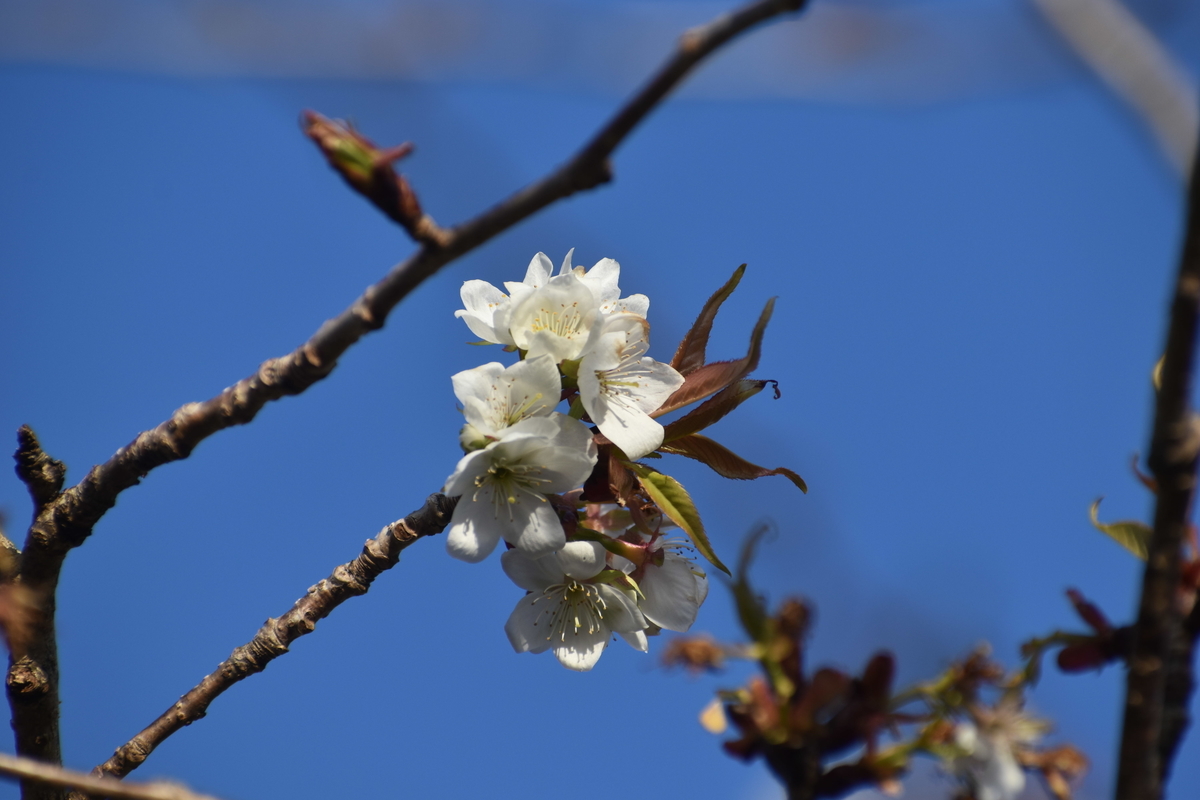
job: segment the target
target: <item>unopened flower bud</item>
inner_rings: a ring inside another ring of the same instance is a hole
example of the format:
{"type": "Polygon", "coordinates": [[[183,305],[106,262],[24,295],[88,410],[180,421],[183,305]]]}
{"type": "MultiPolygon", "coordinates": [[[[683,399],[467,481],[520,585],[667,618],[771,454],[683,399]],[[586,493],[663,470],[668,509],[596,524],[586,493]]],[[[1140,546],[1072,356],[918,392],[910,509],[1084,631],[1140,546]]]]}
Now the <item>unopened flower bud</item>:
{"type": "Polygon", "coordinates": [[[489,442],[482,432],[468,422],[462,428],[459,435],[460,445],[464,452],[468,453],[486,447],[489,442]]]}

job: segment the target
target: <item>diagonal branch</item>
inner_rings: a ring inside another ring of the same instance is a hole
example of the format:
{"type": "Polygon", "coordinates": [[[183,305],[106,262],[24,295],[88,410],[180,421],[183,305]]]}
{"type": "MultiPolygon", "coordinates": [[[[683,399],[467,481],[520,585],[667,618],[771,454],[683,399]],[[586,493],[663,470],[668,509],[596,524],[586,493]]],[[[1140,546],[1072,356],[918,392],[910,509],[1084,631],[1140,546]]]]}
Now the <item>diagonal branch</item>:
{"type": "Polygon", "coordinates": [[[235,649],[229,658],[140,733],[116,750],[113,756],[94,770],[95,774],[121,778],[139,766],[159,744],[181,728],[203,717],[211,702],[234,684],[264,669],[270,661],[286,653],[294,640],[313,631],[316,624],[349,598],[365,594],[376,577],[397,563],[401,552],[419,538],[440,533],[450,521],[456,501],[441,494],[432,494],[423,507],[404,518],[385,527],[375,538],[368,540],[358,558],[334,569],[331,575],[314,586],[283,615],[267,621],[250,642],[235,649]]]}
{"type": "Polygon", "coordinates": [[[34,783],[50,787],[81,790],[98,797],[105,797],[111,800],[216,800],[210,796],[194,793],[177,784],[162,782],[126,784],[115,779],[90,775],[65,769],[61,767],[7,754],[0,754],[0,774],[20,778],[23,783],[34,783]]]}
{"type": "Polygon", "coordinates": [[[1167,766],[1159,755],[1164,723],[1184,709],[1172,709],[1171,714],[1163,713],[1169,661],[1181,654],[1174,641],[1183,635],[1177,597],[1180,581],[1182,550],[1196,487],[1197,456],[1200,451],[1200,435],[1190,405],[1197,332],[1200,327],[1200,159],[1196,160],[1191,181],[1184,242],[1172,304],[1154,421],[1149,462],[1158,486],[1153,532],[1145,568],[1133,650],[1129,663],[1116,795],[1117,800],[1158,800],[1162,795],[1162,778],[1167,766]]]}
{"type": "MultiPolygon", "coordinates": [[[[225,428],[250,422],[267,402],[300,393],[332,372],[338,358],[364,335],[383,326],[391,310],[419,285],[449,263],[554,202],[611,180],[609,157],[622,141],[700,61],[736,36],[773,17],[802,8],[808,0],[758,0],[683,35],[674,53],[644,87],[632,96],[613,118],[565,164],[473,219],[425,239],[417,251],[367,290],[346,310],[326,323],[303,345],[288,355],[266,361],[256,372],[208,400],[183,406],[156,428],[143,432],[101,465],[94,467],[79,484],[55,496],[35,517],[22,554],[20,580],[38,585],[45,621],[30,649],[36,655],[28,671],[39,676],[40,711],[14,720],[18,752],[56,763],[61,761],[58,728],[58,669],[53,636],[54,592],[65,554],[85,541],[96,523],[116,502],[119,495],[157,467],[184,458],[205,438],[225,428]]],[[[60,795],[30,792],[24,800],[53,800],[60,795]]],[[[17,704],[10,689],[9,702],[17,716],[17,704]]]]}
{"type": "Polygon", "coordinates": [[[302,392],[331,372],[340,356],[364,335],[382,327],[392,309],[419,285],[449,263],[554,202],[609,181],[612,176],[608,158],[620,144],[701,60],[741,33],[779,14],[800,9],[807,0],[759,0],[683,35],[676,50],[659,71],[570,161],[473,219],[447,231],[438,244],[425,244],[359,297],[349,308],[323,325],[305,344],[288,355],[267,361],[254,373],[207,401],[185,405],[157,427],[144,432],[103,464],[94,468],[81,483],[67,491],[38,518],[32,535],[56,556],[82,543],[103,514],[114,505],[119,494],[158,466],[187,457],[200,442],[219,430],[250,422],[267,402],[302,392]]]}

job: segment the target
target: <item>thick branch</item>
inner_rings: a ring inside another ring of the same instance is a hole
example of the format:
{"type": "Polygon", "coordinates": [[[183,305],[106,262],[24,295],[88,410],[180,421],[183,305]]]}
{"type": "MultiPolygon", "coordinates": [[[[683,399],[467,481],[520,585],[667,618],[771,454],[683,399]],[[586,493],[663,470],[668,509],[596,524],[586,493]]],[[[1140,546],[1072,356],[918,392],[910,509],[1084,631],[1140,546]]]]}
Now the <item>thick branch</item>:
{"type": "Polygon", "coordinates": [[[230,657],[144,730],[118,749],[110,759],[95,769],[93,773],[121,778],[139,766],[159,744],[178,730],[204,716],[207,708],[214,699],[237,682],[264,669],[269,662],[288,651],[288,646],[297,638],[313,631],[317,622],[349,598],[366,593],[376,577],[397,563],[401,551],[421,537],[440,533],[449,522],[456,500],[439,494],[429,496],[423,507],[401,520],[385,527],[375,538],[368,540],[358,558],[336,568],[329,577],[314,586],[285,613],[278,618],[268,620],[249,643],[235,649],[230,657]]]}
{"type": "Polygon", "coordinates": [[[216,800],[210,796],[194,793],[176,784],[160,782],[138,784],[134,783],[127,784],[111,778],[88,775],[30,759],[0,753],[0,774],[21,778],[23,784],[32,783],[60,789],[77,789],[98,797],[106,797],[115,800],[216,800]]]}
{"type": "MultiPolygon", "coordinates": [[[[30,610],[24,635],[13,641],[5,682],[17,752],[42,762],[61,763],[57,650],[54,613],[58,571],[26,571],[27,557],[31,549],[37,550],[31,528],[23,552],[18,554],[9,541],[4,543],[12,562],[5,570],[5,580],[16,580],[30,610]]],[[[26,425],[18,430],[18,449],[14,455],[17,474],[28,488],[34,503],[35,522],[46,507],[54,502],[62,486],[66,470],[63,464],[44,453],[33,431],[26,425]]],[[[51,785],[23,780],[22,793],[24,800],[59,800],[64,793],[51,785]]]]}
{"type": "Polygon", "coordinates": [[[1185,709],[1172,709],[1170,716],[1163,713],[1168,660],[1180,653],[1173,640],[1182,635],[1177,600],[1183,547],[1196,486],[1196,465],[1200,440],[1190,407],[1191,388],[1198,323],[1200,319],[1200,158],[1191,180],[1186,234],[1173,299],[1151,442],[1150,465],[1159,486],[1152,537],[1144,574],[1133,650],[1129,666],[1116,795],[1117,800],[1158,800],[1162,795],[1162,777],[1166,767],[1159,754],[1164,722],[1172,716],[1171,727],[1178,727],[1177,713],[1187,714],[1185,709]]]}

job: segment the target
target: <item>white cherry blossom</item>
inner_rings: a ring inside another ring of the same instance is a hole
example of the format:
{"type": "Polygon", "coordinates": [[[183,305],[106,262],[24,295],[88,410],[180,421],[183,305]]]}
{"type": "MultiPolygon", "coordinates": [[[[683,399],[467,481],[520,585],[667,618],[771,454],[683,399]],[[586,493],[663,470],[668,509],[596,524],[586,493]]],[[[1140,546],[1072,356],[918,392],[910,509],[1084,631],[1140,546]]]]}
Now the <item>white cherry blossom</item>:
{"type": "Polygon", "coordinates": [[[447,551],[454,557],[474,563],[486,558],[502,538],[534,557],[551,553],[564,547],[565,536],[560,520],[545,496],[571,490],[585,482],[598,458],[592,435],[585,425],[562,414],[554,413],[548,416],[527,418],[501,431],[499,439],[464,456],[446,482],[444,493],[459,498],[447,534],[447,551]]]}
{"type": "Polygon", "coordinates": [[[511,580],[529,593],[517,603],[504,628],[516,652],[540,653],[552,649],[562,665],[575,671],[588,671],[594,666],[614,633],[620,634],[636,648],[645,650],[645,619],[633,599],[623,591],[607,584],[586,582],[603,570],[604,559],[599,545],[591,542],[571,542],[559,553],[535,559],[516,548],[501,555],[502,566],[511,580]]]}
{"type": "Polygon", "coordinates": [[[572,272],[550,278],[545,284],[529,292],[513,305],[509,319],[510,333],[517,347],[527,352],[527,358],[549,353],[556,363],[578,358],[588,340],[598,313],[598,304],[590,289],[572,272]]]}
{"type": "Polygon", "coordinates": [[[1024,789],[1026,778],[1010,747],[1004,742],[983,734],[972,722],[962,722],[955,728],[954,743],[966,754],[954,759],[953,770],[961,777],[965,779],[972,789],[976,800],[1015,800],[1024,789]]]}
{"type": "Polygon", "coordinates": [[[1025,788],[1026,776],[1017,759],[1016,749],[1033,743],[1042,737],[1048,728],[1047,723],[1028,714],[1021,707],[1020,701],[1006,696],[993,709],[973,709],[974,721],[959,722],[954,731],[954,743],[962,754],[952,759],[949,768],[967,783],[977,800],[1015,800],[1025,788]]]}
{"type": "Polygon", "coordinates": [[[510,291],[509,296],[493,285],[483,280],[467,280],[459,292],[465,308],[455,312],[455,317],[463,319],[473,333],[488,342],[513,346],[514,342],[509,331],[509,315],[514,305],[529,294],[532,290],[546,284],[553,267],[545,253],[538,252],[531,261],[523,283],[506,282],[505,287],[510,291]]]}
{"type": "Polygon", "coordinates": [[[685,378],[670,366],[643,356],[648,348],[648,323],[636,314],[618,313],[603,318],[593,329],[578,369],[578,386],[583,407],[604,435],[632,459],[640,458],[655,450],[663,442],[663,426],[648,415],[660,407],[671,394],[683,384],[685,378]]]}
{"type": "Polygon", "coordinates": [[[496,361],[452,375],[452,379],[455,395],[462,404],[466,420],[479,437],[496,438],[505,429],[527,418],[549,415],[560,402],[561,380],[558,369],[553,360],[547,356],[520,361],[508,367],[496,361]]]}
{"type": "MultiPolygon", "coordinates": [[[[621,299],[618,285],[620,268],[617,262],[609,258],[602,259],[589,270],[572,264],[573,248],[567,255],[556,275],[551,260],[541,251],[533,257],[521,282],[504,282],[508,295],[487,281],[471,280],[464,282],[460,294],[465,307],[455,312],[481,340],[529,350],[529,334],[543,327],[560,330],[559,338],[585,340],[591,323],[584,320],[586,309],[576,317],[570,309],[588,307],[597,314],[632,313],[645,318],[650,300],[640,293],[621,299]],[[513,322],[513,312],[534,294],[558,279],[557,289],[542,297],[537,305],[526,309],[520,322],[513,322]],[[562,290],[572,283],[564,279],[570,274],[589,291],[594,302],[572,306],[581,299],[576,294],[562,290]],[[555,302],[565,300],[569,303],[566,310],[555,311],[555,302]]],[[[551,339],[539,343],[537,352],[571,351],[571,347],[551,339]]],[[[573,355],[559,357],[557,361],[576,357],[579,350],[575,347],[573,355]]]]}

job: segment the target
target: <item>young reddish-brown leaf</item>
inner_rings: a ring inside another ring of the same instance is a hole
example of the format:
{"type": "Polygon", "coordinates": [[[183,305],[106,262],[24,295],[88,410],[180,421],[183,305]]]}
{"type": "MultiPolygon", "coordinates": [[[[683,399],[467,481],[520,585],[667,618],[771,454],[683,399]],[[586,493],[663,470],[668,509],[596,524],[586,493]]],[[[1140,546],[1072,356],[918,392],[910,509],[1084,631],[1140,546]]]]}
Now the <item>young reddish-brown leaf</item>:
{"type": "Polygon", "coordinates": [[[1083,620],[1098,633],[1103,634],[1110,633],[1114,628],[1102,611],[1094,604],[1089,601],[1078,590],[1070,588],[1065,592],[1077,613],[1083,620]]]}
{"type": "Polygon", "coordinates": [[[681,341],[670,365],[685,376],[705,363],[706,348],[712,325],[719,308],[735,289],[743,276],[747,264],[742,264],[733,274],[731,278],[716,292],[706,302],[694,324],[681,341]]]}
{"type": "Polygon", "coordinates": [[[768,383],[773,384],[776,398],[780,396],[777,382],[772,380],[752,380],[742,379],[727,387],[679,419],[665,426],[664,440],[668,442],[679,437],[698,432],[714,424],[743,402],[762,391],[768,383]]]}
{"type": "Polygon", "coordinates": [[[703,399],[733,384],[747,375],[756,367],[761,355],[761,342],[773,310],[775,298],[767,302],[752,332],[749,349],[746,356],[742,359],[706,364],[685,375],[685,383],[670,396],[660,408],[650,415],[656,417],[703,399]]]}
{"type": "Polygon", "coordinates": [[[793,482],[801,491],[807,493],[806,482],[795,472],[786,468],[767,469],[747,461],[713,440],[698,434],[689,434],[669,442],[660,447],[661,452],[681,455],[703,462],[723,477],[742,480],[749,480],[774,475],[783,475],[793,482]]]}
{"type": "Polygon", "coordinates": [[[792,732],[807,732],[815,726],[817,717],[835,703],[841,702],[848,693],[852,685],[852,679],[846,674],[832,668],[821,668],[814,674],[810,683],[792,709],[790,723],[792,732]]]}

